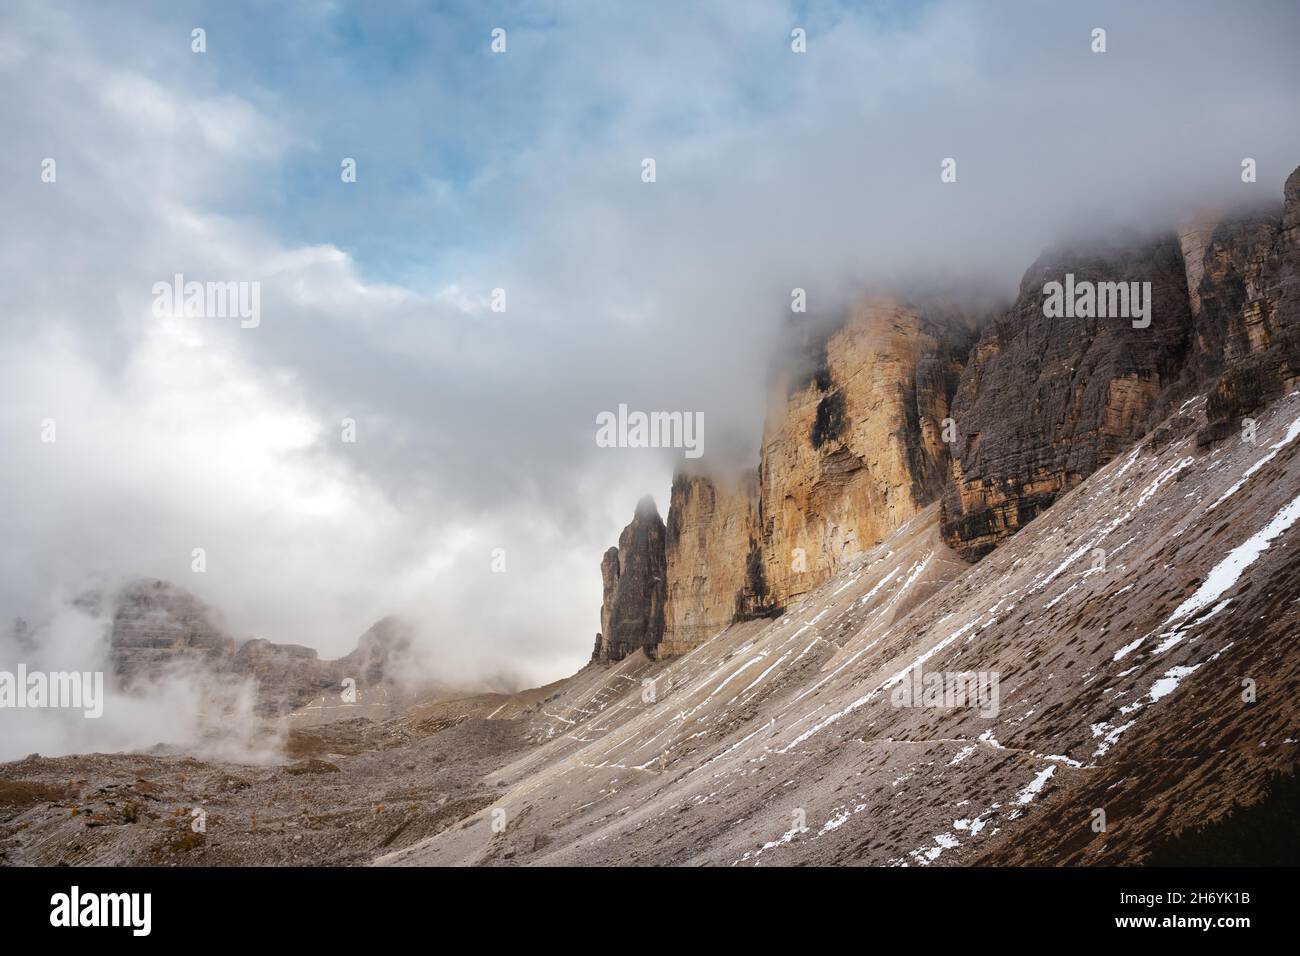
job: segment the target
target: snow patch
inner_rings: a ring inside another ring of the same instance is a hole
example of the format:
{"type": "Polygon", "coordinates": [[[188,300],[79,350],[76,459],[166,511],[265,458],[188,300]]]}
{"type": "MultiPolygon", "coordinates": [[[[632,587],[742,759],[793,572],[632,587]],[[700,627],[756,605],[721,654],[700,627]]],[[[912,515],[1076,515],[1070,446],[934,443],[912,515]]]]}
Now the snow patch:
{"type": "Polygon", "coordinates": [[[1276,538],[1289,529],[1300,517],[1300,496],[1296,496],[1271,519],[1267,525],[1232,551],[1209,572],[1206,579],[1193,595],[1177,607],[1162,626],[1167,626],[1186,619],[1205,607],[1215,602],[1227,591],[1234,586],[1244,571],[1257,560],[1276,538]]]}
{"type": "Polygon", "coordinates": [[[1046,783],[1053,775],[1056,769],[1056,765],[1050,765],[1042,770],[1017,796],[1017,803],[1023,805],[1030,803],[1041,790],[1046,783]]]}

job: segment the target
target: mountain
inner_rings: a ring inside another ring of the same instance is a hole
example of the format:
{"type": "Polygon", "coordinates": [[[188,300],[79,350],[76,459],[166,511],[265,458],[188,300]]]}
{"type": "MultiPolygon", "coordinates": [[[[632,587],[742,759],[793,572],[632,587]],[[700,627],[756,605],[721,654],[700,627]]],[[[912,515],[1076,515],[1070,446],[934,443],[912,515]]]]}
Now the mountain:
{"type": "Polygon", "coordinates": [[[1137,863],[1162,840],[1258,799],[1272,773],[1292,770],[1300,759],[1297,706],[1300,666],[1293,644],[1300,613],[1300,392],[1292,392],[1261,415],[1257,442],[1230,441],[1198,451],[1207,401],[1193,398],[1117,459],[1101,467],[977,564],[971,567],[942,538],[938,503],[932,504],[789,606],[780,618],[736,623],[685,655],[658,662],[639,652],[575,676],[547,703],[515,718],[537,744],[484,778],[497,799],[453,827],[379,860],[387,864],[769,864],[1137,863]],[[926,698],[932,675],[996,678],[997,693],[972,706],[944,706],[926,698]]]}
{"type": "MultiPolygon", "coordinates": [[[[1288,816],[1300,751],[1300,323],[1300,169],[1287,180],[1282,207],[1195,217],[1171,232],[1048,251],[1027,270],[1015,301],[980,320],[935,303],[874,295],[803,344],[775,381],[758,461],[742,475],[684,469],[673,481],[666,522],[648,497],[602,560],[601,628],[590,663],[573,676],[527,692],[425,700],[396,716],[293,727],[283,765],[248,766],[159,753],[30,758],[0,767],[0,860],[27,863],[377,863],[381,865],[1136,864],[1184,859],[1215,863],[1227,840],[1235,863],[1279,863],[1271,828],[1288,816]],[[1084,283],[1151,283],[1144,315],[1047,315],[1046,287],[1084,283]],[[199,803],[221,824],[209,844],[182,833],[170,808],[199,803]]],[[[195,598],[160,582],[141,582],[120,604],[113,649],[122,675],[142,677],[183,661],[255,675],[276,707],[336,673],[306,649],[233,641],[195,598]]],[[[387,680],[404,643],[399,629],[379,625],[346,660],[348,671],[387,680]]]]}
{"type": "Polygon", "coordinates": [[[943,533],[946,541],[970,561],[980,558],[1145,433],[1164,393],[1178,380],[1190,346],[1192,319],[1186,273],[1178,240],[1173,234],[1149,241],[1103,249],[1050,253],[1025,272],[1014,307],[985,327],[965,369],[950,411],[958,429],[951,476],[943,495],[943,533]],[[1045,317],[1043,287],[1051,281],[1064,282],[1069,274],[1075,283],[1150,283],[1150,325],[1142,328],[1123,318],[1045,317]]]}
{"type": "Polygon", "coordinates": [[[507,791],[488,809],[520,822],[487,842],[475,819],[383,860],[390,863],[729,863],[1138,862],[1161,841],[1263,796],[1264,780],[1297,767],[1295,699],[1300,673],[1291,638],[1299,618],[1300,365],[1297,361],[1300,169],[1287,180],[1282,210],[1221,217],[1172,234],[1051,251],[1028,269],[1012,307],[984,324],[968,353],[959,328],[932,326],[912,309],[878,299],[862,303],[826,341],[810,376],[786,383],[786,399],[769,418],[756,478],[730,484],[696,473],[675,480],[663,559],[669,584],[663,638],[608,662],[535,720],[534,738],[547,743],[488,778],[507,791]],[[1043,301],[1051,284],[1122,283],[1147,303],[1132,314],[1049,315],[1043,301]],[[937,440],[946,418],[957,434],[949,447],[937,440]]]}
{"type": "Polygon", "coordinates": [[[1208,447],[1234,434],[1252,414],[1300,380],[1300,178],[1300,169],[1287,178],[1282,206],[1224,216],[1201,215],[1176,232],[1052,249],[1025,271],[1015,303],[972,327],[979,315],[876,295],[861,302],[830,333],[806,334],[800,355],[776,377],[757,468],[738,479],[691,469],[674,477],[663,555],[655,538],[642,561],[663,567],[667,592],[661,623],[657,602],[645,610],[651,617],[639,643],[652,658],[684,654],[732,623],[777,614],[921,510],[939,501],[941,537],[966,561],[978,561],[1125,450],[1189,397],[1208,396],[1197,447],[1208,447]],[[1048,316],[1044,292],[1052,282],[1100,290],[1089,313],[1048,316]],[[1117,316],[1099,314],[1108,289],[1145,315],[1117,316]]]}
{"type": "Polygon", "coordinates": [[[618,547],[609,549],[601,562],[604,600],[601,612],[602,630],[597,637],[592,660],[616,661],[641,648],[655,648],[663,636],[665,589],[665,527],[652,498],[647,496],[638,503],[633,520],[621,534],[618,547]]]}
{"type": "Polygon", "coordinates": [[[935,499],[946,478],[950,452],[942,439],[943,422],[961,370],[960,356],[971,336],[969,323],[948,316],[930,317],[923,309],[883,297],[860,303],[839,329],[806,343],[802,360],[789,363],[772,384],[776,413],[769,418],[756,471],[732,479],[682,471],[674,479],[665,536],[636,533],[644,521],[641,511],[601,563],[607,601],[602,609],[602,634],[615,627],[626,598],[610,594],[611,581],[619,579],[614,562],[650,568],[666,581],[666,598],[636,609],[650,616],[636,640],[617,639],[618,654],[596,653],[599,660],[619,660],[638,645],[654,658],[687,652],[733,622],[771,616],[837,572],[849,558],[895,529],[935,499]]]}
{"type": "Polygon", "coordinates": [[[356,650],[337,660],[321,660],[316,649],[255,638],[240,640],[225,632],[215,611],[180,587],[160,580],[139,580],[126,585],[115,597],[112,624],[108,637],[110,666],[117,684],[128,690],[188,669],[216,678],[253,679],[259,712],[267,715],[284,714],[326,694],[337,695],[348,677],[364,690],[382,690],[397,672],[391,665],[408,650],[412,639],[408,628],[390,617],[379,622],[361,636],[356,650]]]}

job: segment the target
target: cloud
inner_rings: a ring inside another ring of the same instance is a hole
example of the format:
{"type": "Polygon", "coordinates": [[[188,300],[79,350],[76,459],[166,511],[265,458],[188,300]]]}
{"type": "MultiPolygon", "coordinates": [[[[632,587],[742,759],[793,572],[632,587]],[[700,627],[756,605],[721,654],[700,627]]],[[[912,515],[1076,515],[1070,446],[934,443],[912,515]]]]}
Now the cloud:
{"type": "Polygon", "coordinates": [[[0,613],[32,615],[92,579],[163,576],[220,607],[235,631],[344,654],[372,621],[391,612],[415,617],[431,657],[450,679],[554,680],[582,664],[597,626],[600,558],[647,490],[663,509],[679,453],[597,448],[595,415],[618,407],[704,412],[707,464],[756,461],[768,367],[788,316],[791,287],[807,288],[813,311],[833,310],[865,282],[992,282],[1009,292],[1042,246],[1086,229],[1165,226],[1193,207],[1275,196],[1300,157],[1300,130],[1291,122],[1300,76],[1290,45],[1299,18],[1291,5],[1112,4],[1080,12],[1033,3],[805,7],[769,1],[698,5],[519,4],[498,10],[361,7],[93,8],[11,3],[0,15],[0,83],[19,94],[1,102],[5,314],[0,317],[0,433],[4,446],[0,613]],[[179,272],[195,280],[260,282],[263,320],[255,330],[226,319],[155,319],[149,290],[179,272]],[[487,33],[499,23],[510,31],[509,53],[492,57],[487,33]],[[1246,188],[1237,175],[1243,156],[1259,161],[1260,182],[1246,188]],[[190,27],[208,29],[208,53],[189,52],[190,27]],[[958,159],[958,183],[939,183],[942,158],[958,159]],[[1108,29],[1108,53],[1088,51],[1094,26],[1108,29]],[[808,53],[791,53],[789,30],[808,29],[808,53]],[[39,181],[40,160],[57,158],[58,183],[39,181]],[[357,159],[358,183],[339,181],[341,158],[357,159]],[[190,572],[191,548],[207,549],[208,572],[190,572]],[[645,156],[657,159],[657,182],[640,181],[645,156]],[[488,307],[494,288],[507,290],[507,312],[488,307]],[[57,443],[40,442],[45,418],[57,421],[57,443]],[[341,441],[343,419],[356,420],[357,442],[341,441]],[[494,548],[506,549],[506,573],[491,570],[494,548]]]}
{"type": "Polygon", "coordinates": [[[219,679],[191,664],[178,664],[157,680],[125,692],[113,682],[104,638],[108,608],[74,603],[70,594],[52,602],[47,616],[39,623],[0,633],[1,668],[6,682],[12,681],[17,695],[28,702],[33,679],[50,688],[73,674],[77,689],[61,705],[3,711],[5,733],[0,736],[0,761],[19,759],[31,753],[50,755],[147,749],[160,744],[207,758],[254,763],[280,761],[286,726],[260,720],[255,711],[256,695],[252,680],[219,679]]]}

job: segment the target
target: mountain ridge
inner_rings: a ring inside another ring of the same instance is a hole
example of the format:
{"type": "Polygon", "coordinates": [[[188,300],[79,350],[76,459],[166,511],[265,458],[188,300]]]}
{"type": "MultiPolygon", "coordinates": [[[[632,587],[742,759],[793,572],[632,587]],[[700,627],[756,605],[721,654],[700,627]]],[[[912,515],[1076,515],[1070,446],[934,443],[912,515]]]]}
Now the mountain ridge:
{"type": "Polygon", "coordinates": [[[1025,271],[1014,304],[972,328],[966,317],[876,293],[854,306],[839,326],[802,345],[812,369],[793,367],[771,383],[777,410],[769,413],[756,472],[738,482],[712,477],[699,462],[675,475],[662,554],[655,539],[635,561],[664,568],[667,596],[663,608],[645,607],[648,624],[621,645],[620,657],[639,644],[653,657],[683,654],[730,622],[775,614],[835,572],[847,558],[876,543],[917,511],[939,500],[943,539],[968,561],[978,561],[1165,418],[1175,403],[1208,393],[1206,419],[1197,432],[1202,447],[1227,438],[1254,411],[1300,382],[1300,171],[1299,167],[1286,179],[1281,206],[1196,217],[1180,230],[1145,237],[1052,248],[1025,271]],[[1123,317],[1047,318],[1043,303],[1046,284],[1067,277],[1084,282],[1136,283],[1149,290],[1145,323],[1123,317]]]}

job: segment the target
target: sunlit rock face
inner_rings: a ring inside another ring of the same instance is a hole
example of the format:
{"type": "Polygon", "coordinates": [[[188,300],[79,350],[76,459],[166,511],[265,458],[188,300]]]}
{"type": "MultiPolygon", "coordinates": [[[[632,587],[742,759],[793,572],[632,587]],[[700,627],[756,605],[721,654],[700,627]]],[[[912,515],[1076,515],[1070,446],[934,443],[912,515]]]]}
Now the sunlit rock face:
{"type": "MultiPolygon", "coordinates": [[[[675,476],[667,524],[665,563],[667,587],[663,641],[650,653],[658,658],[686,653],[732,623],[779,614],[793,599],[828,579],[846,562],[899,526],[940,495],[949,465],[942,427],[972,335],[967,319],[925,317],[919,309],[879,296],[859,303],[838,327],[814,341],[804,362],[793,358],[776,378],[757,470],[725,478],[696,469],[675,476]]],[[[612,575],[606,570],[607,609],[612,575]]]]}
{"type": "Polygon", "coordinates": [[[756,471],[731,479],[716,479],[701,475],[678,474],[674,480],[666,530],[667,593],[664,637],[655,655],[670,656],[688,651],[737,620],[762,615],[767,609],[767,593],[760,548],[758,483],[756,471]]]}
{"type": "Polygon", "coordinates": [[[1171,440],[1181,404],[1208,391],[1206,418],[1197,435],[1201,447],[1235,434],[1249,414],[1300,383],[1300,169],[1288,179],[1282,209],[1195,216],[1173,233],[1051,250],[1025,272],[1016,301],[973,333],[970,319],[877,296],[862,300],[837,327],[816,341],[807,362],[776,377],[755,474],[724,478],[708,473],[707,462],[675,477],[661,553],[654,523],[636,519],[602,564],[605,597],[594,659],[617,660],[641,646],[651,657],[684,654],[730,623],[779,613],[936,500],[941,501],[940,526],[944,542],[969,562],[980,559],[1165,419],[1155,442],[1171,440]],[[1100,291],[1090,309],[1055,315],[1045,308],[1045,287],[1068,280],[1071,288],[1119,283],[1135,297],[1120,310],[1102,308],[1100,291]]]}
{"type": "Polygon", "coordinates": [[[767,419],[760,466],[760,503],[763,563],[769,601],[780,607],[829,578],[850,558],[879,541],[940,495],[948,468],[948,448],[943,439],[943,423],[960,372],[966,332],[958,325],[926,319],[918,310],[888,299],[874,299],[858,304],[843,326],[829,336],[812,373],[787,383],[785,404],[767,419]]]}

